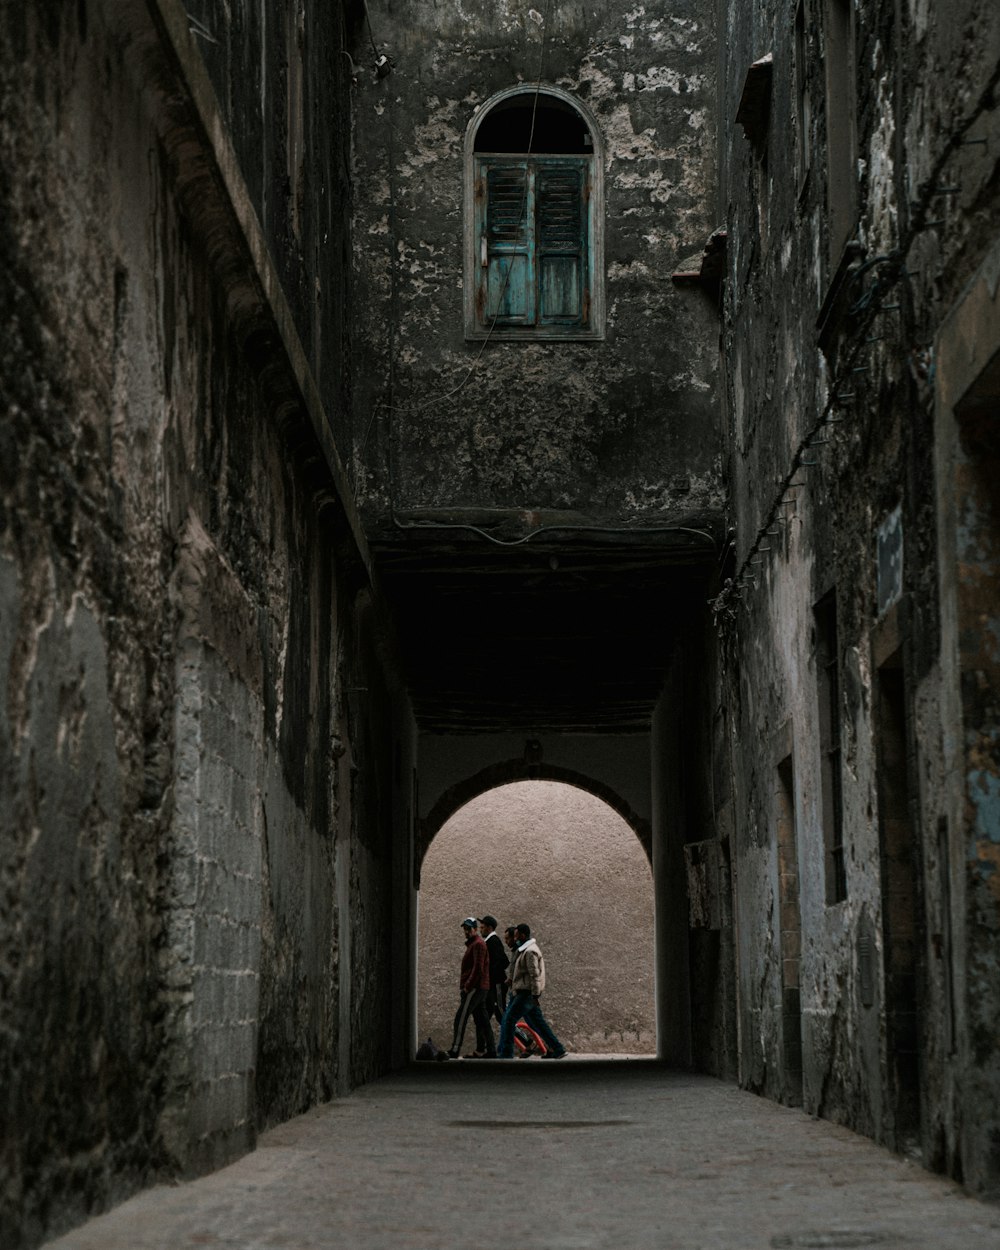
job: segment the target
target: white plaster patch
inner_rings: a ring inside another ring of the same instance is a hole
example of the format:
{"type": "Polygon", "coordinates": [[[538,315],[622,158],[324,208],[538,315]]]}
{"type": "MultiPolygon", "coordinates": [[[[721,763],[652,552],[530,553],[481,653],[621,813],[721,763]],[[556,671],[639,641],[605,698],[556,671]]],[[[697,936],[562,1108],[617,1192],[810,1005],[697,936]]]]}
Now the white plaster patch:
{"type": "Polygon", "coordinates": [[[929,0],[911,0],[910,11],[914,39],[918,42],[926,36],[929,23],[929,11],[930,7],[929,0]]]}
{"type": "Polygon", "coordinates": [[[698,40],[691,37],[698,35],[700,28],[698,22],[688,19],[672,17],[666,22],[662,19],[649,17],[644,9],[638,8],[624,15],[626,28],[631,29],[640,28],[642,38],[654,47],[675,50],[683,50],[690,53],[699,54],[701,50],[698,40]]]}
{"type": "Polygon", "coordinates": [[[651,274],[648,266],[641,262],[634,261],[629,264],[613,263],[608,267],[607,274],[608,280],[612,282],[622,278],[628,278],[641,277],[649,280],[651,274]]]}
{"type": "Polygon", "coordinates": [[[388,204],[390,201],[390,188],[387,180],[380,180],[371,188],[371,199],[373,204],[377,205],[388,204]]]}
{"type": "Polygon", "coordinates": [[[816,210],[813,215],[811,233],[813,245],[813,274],[814,290],[821,291],[821,265],[820,242],[821,233],[820,228],[820,214],[816,210]]]}
{"type": "Polygon", "coordinates": [[[672,179],[667,178],[659,169],[646,172],[632,171],[621,172],[614,180],[614,187],[624,190],[644,189],[648,191],[651,202],[658,204],[667,204],[679,189],[672,179]]]}
{"type": "Polygon", "coordinates": [[[388,220],[386,216],[382,216],[379,220],[373,223],[369,228],[367,233],[370,235],[383,235],[388,234],[389,229],[388,224],[388,220]]]}
{"type": "MultiPolygon", "coordinates": [[[[869,152],[870,182],[870,219],[873,224],[873,242],[881,238],[883,246],[879,250],[888,250],[897,235],[897,213],[894,191],[894,163],[892,157],[895,120],[892,104],[892,87],[885,74],[877,82],[877,106],[874,112],[877,122],[872,134],[869,152]]],[[[876,58],[880,55],[876,49],[876,58]]]]}
{"type": "Polygon", "coordinates": [[[644,73],[638,74],[636,80],[639,91],[668,91],[674,94],[681,94],[683,90],[699,91],[704,85],[704,76],[700,75],[685,76],[669,66],[652,66],[644,73]]]}
{"type": "Polygon", "coordinates": [[[619,160],[661,159],[665,152],[657,145],[655,130],[650,128],[637,133],[633,129],[630,111],[627,105],[621,103],[604,117],[604,133],[606,138],[609,161],[619,160]]]}
{"type": "Polygon", "coordinates": [[[615,100],[618,95],[618,86],[616,81],[594,64],[593,60],[588,57],[581,66],[579,77],[579,84],[589,84],[591,107],[604,100],[615,100]]]}
{"type": "MultiPolygon", "coordinates": [[[[445,114],[432,117],[427,123],[415,128],[413,147],[399,167],[400,177],[409,177],[443,160],[450,160],[462,149],[463,133],[451,123],[445,114]]],[[[448,111],[454,113],[454,105],[448,111]]]]}

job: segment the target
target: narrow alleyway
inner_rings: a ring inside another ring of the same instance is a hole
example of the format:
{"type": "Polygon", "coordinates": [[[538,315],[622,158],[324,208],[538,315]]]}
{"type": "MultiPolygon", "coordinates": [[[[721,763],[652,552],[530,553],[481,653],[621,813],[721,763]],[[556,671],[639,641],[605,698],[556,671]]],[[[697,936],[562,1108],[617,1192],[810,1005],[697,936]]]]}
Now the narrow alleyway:
{"type": "Polygon", "coordinates": [[[965,1196],[956,1186],[844,1129],[708,1078],[668,1071],[653,1061],[568,1060],[562,1063],[416,1065],[284,1124],[261,1138],[256,1152],[195,1183],[150,1190],[52,1244],[53,1250],[173,1250],[206,1245],[252,1250],[350,1250],[448,1250],[462,1246],[508,1246],[526,1250],[653,1250],[763,1250],[770,1247],[898,1247],[907,1250],[985,1250],[1000,1246],[1000,1209],[965,1196]]]}

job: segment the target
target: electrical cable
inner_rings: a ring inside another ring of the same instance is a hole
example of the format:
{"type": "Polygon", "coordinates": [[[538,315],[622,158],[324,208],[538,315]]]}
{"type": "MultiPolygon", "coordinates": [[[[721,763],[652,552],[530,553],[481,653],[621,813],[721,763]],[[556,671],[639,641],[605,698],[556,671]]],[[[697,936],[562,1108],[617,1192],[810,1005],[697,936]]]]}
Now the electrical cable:
{"type": "Polygon", "coordinates": [[[375,40],[367,0],[362,0],[364,13],[370,41],[374,56],[377,64],[381,54],[375,40]]]}
{"type": "Polygon", "coordinates": [[[716,539],[709,531],[678,525],[650,526],[617,526],[554,524],[541,526],[516,539],[507,540],[498,538],[482,528],[469,523],[423,522],[401,522],[393,516],[398,528],[406,530],[421,529],[444,529],[470,531],[499,546],[512,547],[522,545],[540,534],[548,532],[591,532],[605,534],[617,534],[642,535],[658,533],[683,533],[703,537],[715,549],[716,539]]]}

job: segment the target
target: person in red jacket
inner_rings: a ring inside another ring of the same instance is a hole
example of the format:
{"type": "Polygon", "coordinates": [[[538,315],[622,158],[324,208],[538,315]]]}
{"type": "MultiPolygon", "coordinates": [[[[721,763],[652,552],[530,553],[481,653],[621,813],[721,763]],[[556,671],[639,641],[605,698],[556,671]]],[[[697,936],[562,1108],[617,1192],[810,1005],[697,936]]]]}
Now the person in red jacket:
{"type": "Polygon", "coordinates": [[[460,981],[461,998],[454,1024],[453,1042],[448,1052],[450,1058],[458,1058],[469,1016],[474,1018],[478,1037],[486,1041],[486,1051],[476,1051],[469,1057],[484,1058],[496,1058],[496,1052],[492,1029],[485,1011],[485,1002],[490,984],[490,966],[489,955],[484,941],[477,931],[478,921],[473,917],[467,917],[462,923],[466,944],[461,966],[460,981]]]}

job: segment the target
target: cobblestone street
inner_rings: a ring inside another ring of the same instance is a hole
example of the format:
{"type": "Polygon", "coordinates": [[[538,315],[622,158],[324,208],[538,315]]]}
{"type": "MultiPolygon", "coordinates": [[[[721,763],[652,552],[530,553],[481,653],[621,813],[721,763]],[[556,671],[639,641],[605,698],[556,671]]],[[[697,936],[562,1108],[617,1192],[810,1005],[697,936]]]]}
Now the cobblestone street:
{"type": "Polygon", "coordinates": [[[422,1064],[361,1089],[264,1134],[255,1152],[198,1182],[149,1190],[51,1244],[57,1250],[182,1250],[186,1247],[231,1247],[235,1250],[449,1250],[467,1246],[510,1246],[525,1250],[765,1250],[769,1248],[885,1246],[909,1250],[989,1250],[1000,1245],[1000,1208],[970,1199],[954,1185],[848,1131],[706,1077],[671,1072],[650,1060],[606,1062],[570,1058],[562,1062],[422,1064]]]}

